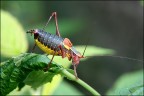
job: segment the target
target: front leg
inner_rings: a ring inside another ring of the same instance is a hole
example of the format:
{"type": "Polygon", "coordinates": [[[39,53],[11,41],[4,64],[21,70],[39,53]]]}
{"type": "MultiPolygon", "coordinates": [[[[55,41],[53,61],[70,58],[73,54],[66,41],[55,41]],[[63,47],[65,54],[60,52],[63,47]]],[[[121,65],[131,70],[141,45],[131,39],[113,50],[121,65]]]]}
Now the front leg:
{"type": "Polygon", "coordinates": [[[36,43],[35,43],[31,51],[32,54],[36,46],[36,43]]]}

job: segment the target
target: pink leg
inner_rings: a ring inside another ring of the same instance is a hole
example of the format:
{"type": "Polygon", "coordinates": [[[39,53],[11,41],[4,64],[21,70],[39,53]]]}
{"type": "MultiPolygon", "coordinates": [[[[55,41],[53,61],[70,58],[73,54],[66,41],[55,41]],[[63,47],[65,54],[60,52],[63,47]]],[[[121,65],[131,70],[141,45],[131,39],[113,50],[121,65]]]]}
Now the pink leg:
{"type": "Polygon", "coordinates": [[[50,62],[48,63],[48,67],[49,69],[50,65],[54,58],[56,51],[55,51],[50,62]]]}
{"type": "Polygon", "coordinates": [[[77,80],[78,78],[76,70],[76,66],[77,65],[73,64],[74,69],[74,73],[77,80]]]}
{"type": "Polygon", "coordinates": [[[48,64],[49,65],[45,68],[44,69],[46,72],[48,69],[48,67],[49,69],[52,61],[53,61],[56,51],[55,51],[52,57],[52,58],[48,64]]]}
{"type": "Polygon", "coordinates": [[[54,16],[56,28],[56,36],[57,34],[60,38],[60,33],[58,27],[57,14],[56,12],[53,12],[51,16],[49,18],[44,28],[43,27],[43,31],[48,24],[52,17],[54,16]]]}
{"type": "MultiPolygon", "coordinates": [[[[77,80],[78,78],[76,70],[77,65],[72,62],[73,63],[74,71],[74,73],[77,80]]],[[[72,60],[74,57],[73,52],[71,52],[72,60]]]]}

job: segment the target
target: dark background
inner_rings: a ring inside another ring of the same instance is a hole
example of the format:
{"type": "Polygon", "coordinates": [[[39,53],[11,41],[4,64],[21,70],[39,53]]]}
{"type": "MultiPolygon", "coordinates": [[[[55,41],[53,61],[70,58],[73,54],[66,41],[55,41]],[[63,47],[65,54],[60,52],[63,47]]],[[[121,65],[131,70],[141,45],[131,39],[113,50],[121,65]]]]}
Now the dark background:
{"type": "MultiPolygon", "coordinates": [[[[117,52],[116,56],[117,55],[134,58],[139,59],[143,59],[143,4],[139,1],[26,1],[1,1],[1,9],[5,10],[9,12],[17,18],[24,27],[25,30],[28,30],[32,26],[39,24],[43,24],[44,25],[52,12],[55,11],[58,13],[58,21],[62,19],[69,19],[74,20],[72,19],[82,20],[81,28],[72,34],[71,33],[72,31],[67,32],[66,37],[70,38],[74,45],[85,45],[88,39],[90,38],[88,45],[92,45],[100,47],[108,48],[113,49],[117,52]]],[[[102,94],[105,94],[108,89],[112,86],[114,82],[118,77],[124,73],[133,71],[138,70],[143,68],[143,63],[133,60],[118,58],[103,56],[105,57],[92,57],[86,61],[80,62],[77,70],[80,78],[89,84],[102,94]]],[[[90,94],[78,85],[74,83],[74,85],[81,90],[85,94],[90,94]]],[[[66,81],[72,83],[71,81],[66,81]]],[[[60,33],[63,34],[63,32],[60,33]]]]}

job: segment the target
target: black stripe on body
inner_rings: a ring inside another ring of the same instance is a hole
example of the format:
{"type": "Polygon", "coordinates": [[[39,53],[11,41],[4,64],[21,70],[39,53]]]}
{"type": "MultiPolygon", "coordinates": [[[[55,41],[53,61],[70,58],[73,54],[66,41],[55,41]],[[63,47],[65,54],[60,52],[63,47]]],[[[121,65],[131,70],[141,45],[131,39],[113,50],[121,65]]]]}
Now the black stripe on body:
{"type": "Polygon", "coordinates": [[[36,35],[33,36],[35,37],[33,38],[38,39],[39,43],[40,42],[49,48],[53,49],[51,50],[59,51],[60,50],[59,45],[64,46],[62,44],[64,39],[63,38],[53,34],[51,34],[47,32],[45,32],[41,30],[37,29],[36,31],[36,35]]]}

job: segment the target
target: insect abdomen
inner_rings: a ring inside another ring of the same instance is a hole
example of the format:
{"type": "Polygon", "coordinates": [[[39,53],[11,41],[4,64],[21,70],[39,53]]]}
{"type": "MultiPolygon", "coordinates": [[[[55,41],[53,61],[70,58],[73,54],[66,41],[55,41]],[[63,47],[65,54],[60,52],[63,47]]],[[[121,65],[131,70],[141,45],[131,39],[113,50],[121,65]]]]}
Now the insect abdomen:
{"type": "Polygon", "coordinates": [[[62,47],[62,43],[64,39],[56,35],[51,34],[47,32],[45,32],[41,30],[36,29],[38,30],[36,30],[37,34],[35,36],[34,34],[35,41],[38,46],[45,52],[48,54],[54,54],[55,50],[56,51],[55,55],[60,55],[60,51],[59,53],[60,49],[59,46],[61,45],[62,47]]]}

